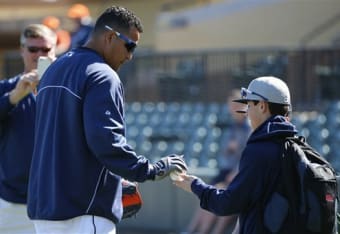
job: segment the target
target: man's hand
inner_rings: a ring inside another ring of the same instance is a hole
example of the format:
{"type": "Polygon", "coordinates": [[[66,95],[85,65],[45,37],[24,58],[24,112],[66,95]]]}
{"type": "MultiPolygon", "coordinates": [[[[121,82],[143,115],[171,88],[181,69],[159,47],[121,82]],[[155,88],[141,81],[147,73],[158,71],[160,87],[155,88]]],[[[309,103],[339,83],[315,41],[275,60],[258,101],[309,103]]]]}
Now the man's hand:
{"type": "Polygon", "coordinates": [[[173,154],[174,155],[171,155],[164,157],[154,164],[153,163],[153,167],[156,173],[155,174],[155,180],[160,180],[164,178],[174,171],[183,172],[183,171],[186,172],[188,168],[183,158],[183,156],[181,156],[173,154]]]}
{"type": "Polygon", "coordinates": [[[181,176],[180,174],[181,180],[179,180],[173,181],[173,185],[174,184],[178,187],[188,192],[192,192],[191,187],[192,182],[196,179],[198,178],[195,176],[190,175],[186,174],[182,174],[181,176]]]}
{"type": "Polygon", "coordinates": [[[21,76],[15,88],[10,92],[9,97],[10,103],[14,105],[18,103],[19,102],[30,93],[34,91],[35,91],[37,85],[39,81],[36,71],[32,71],[30,72],[25,74],[21,76]]]}

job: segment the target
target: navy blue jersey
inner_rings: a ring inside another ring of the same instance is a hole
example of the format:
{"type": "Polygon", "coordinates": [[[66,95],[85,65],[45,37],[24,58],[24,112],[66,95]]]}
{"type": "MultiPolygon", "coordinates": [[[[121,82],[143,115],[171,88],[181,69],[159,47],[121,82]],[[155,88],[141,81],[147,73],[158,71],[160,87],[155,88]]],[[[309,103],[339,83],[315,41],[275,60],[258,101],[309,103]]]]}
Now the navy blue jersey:
{"type": "Polygon", "coordinates": [[[34,134],[35,101],[35,97],[32,93],[28,95],[15,105],[12,105],[9,101],[9,94],[15,87],[21,75],[15,77],[8,80],[2,80],[0,83],[0,196],[1,198],[10,202],[25,204],[27,199],[27,191],[29,172],[33,148],[34,134]]]}
{"type": "Polygon", "coordinates": [[[240,233],[254,234],[261,233],[267,233],[262,220],[263,214],[263,197],[269,191],[273,191],[278,173],[280,173],[280,158],[282,150],[281,145],[276,142],[275,137],[292,136],[297,133],[295,126],[288,122],[281,116],[273,116],[266,121],[252,133],[242,154],[239,166],[239,172],[229,186],[225,189],[217,189],[204,183],[201,179],[194,180],[191,186],[192,191],[200,198],[200,203],[201,207],[210,211],[218,215],[224,215],[239,214],[240,224],[240,233]]]}
{"type": "Polygon", "coordinates": [[[116,72],[108,66],[96,52],[90,49],[80,47],[64,54],[51,65],[44,74],[39,85],[37,99],[36,124],[36,132],[29,187],[28,214],[31,219],[62,220],[88,214],[104,217],[116,222],[121,219],[122,211],[121,195],[122,191],[120,181],[121,177],[133,181],[142,182],[148,179],[153,179],[155,173],[147,159],[143,156],[138,156],[128,144],[125,135],[124,108],[124,93],[122,85],[116,72]]]}

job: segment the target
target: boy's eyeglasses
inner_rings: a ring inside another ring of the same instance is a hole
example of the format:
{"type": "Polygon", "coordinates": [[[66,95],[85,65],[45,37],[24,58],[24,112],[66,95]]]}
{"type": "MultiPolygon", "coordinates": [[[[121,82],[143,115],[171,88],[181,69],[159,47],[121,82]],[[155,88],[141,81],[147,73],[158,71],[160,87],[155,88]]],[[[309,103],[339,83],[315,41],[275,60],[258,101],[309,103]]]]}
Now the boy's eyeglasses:
{"type": "Polygon", "coordinates": [[[242,87],[241,90],[241,95],[243,99],[247,99],[247,94],[248,96],[250,94],[255,95],[261,98],[265,101],[268,101],[268,98],[265,97],[260,94],[257,93],[242,87]]]}
{"type": "Polygon", "coordinates": [[[115,33],[117,37],[124,41],[126,43],[124,44],[126,49],[129,53],[133,53],[135,49],[137,46],[136,42],[133,41],[123,34],[120,33],[116,31],[109,26],[105,25],[105,28],[115,33]]]}
{"type": "Polygon", "coordinates": [[[28,46],[26,46],[27,50],[31,53],[36,53],[40,51],[44,53],[46,53],[50,52],[52,48],[44,47],[28,46]]]}

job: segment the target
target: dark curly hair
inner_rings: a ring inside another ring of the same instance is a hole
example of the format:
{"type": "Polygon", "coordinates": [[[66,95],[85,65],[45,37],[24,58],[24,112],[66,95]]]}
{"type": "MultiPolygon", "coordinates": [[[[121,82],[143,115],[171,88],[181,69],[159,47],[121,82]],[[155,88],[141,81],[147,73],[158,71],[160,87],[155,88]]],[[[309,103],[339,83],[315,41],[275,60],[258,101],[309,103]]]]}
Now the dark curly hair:
{"type": "Polygon", "coordinates": [[[105,30],[105,25],[109,26],[115,30],[121,33],[127,34],[132,27],[135,27],[141,34],[143,31],[143,27],[141,22],[139,18],[131,11],[126,8],[118,6],[112,6],[108,8],[99,16],[99,17],[96,22],[94,29],[94,33],[103,32],[101,31],[105,30]]]}

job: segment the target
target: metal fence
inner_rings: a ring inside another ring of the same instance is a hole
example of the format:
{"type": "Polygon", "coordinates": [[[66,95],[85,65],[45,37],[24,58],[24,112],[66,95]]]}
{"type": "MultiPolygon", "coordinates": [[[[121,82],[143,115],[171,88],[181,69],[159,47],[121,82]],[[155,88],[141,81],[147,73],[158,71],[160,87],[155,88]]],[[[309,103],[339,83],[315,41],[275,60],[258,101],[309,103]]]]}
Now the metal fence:
{"type": "Polygon", "coordinates": [[[119,72],[126,86],[127,101],[150,101],[154,102],[163,101],[173,101],[186,102],[190,101],[213,102],[224,102],[228,92],[232,89],[247,86],[250,81],[258,76],[273,75],[281,78],[287,82],[291,90],[294,106],[299,109],[318,108],[323,101],[340,99],[340,49],[298,50],[265,49],[261,50],[208,51],[179,53],[170,53],[138,55],[119,72]]]}
{"type": "MultiPolygon", "coordinates": [[[[247,86],[250,80],[259,76],[272,75],[279,77],[287,82],[291,90],[294,107],[299,110],[303,110],[321,107],[323,101],[340,99],[340,48],[334,49],[293,50],[275,49],[264,49],[223,50],[215,51],[196,51],[176,53],[137,53],[131,61],[123,66],[119,72],[122,80],[125,84],[127,102],[139,101],[162,102],[225,102],[228,91],[243,86],[247,86]]],[[[11,52],[4,56],[4,77],[9,77],[21,71],[22,64],[19,52],[11,52]]]]}

